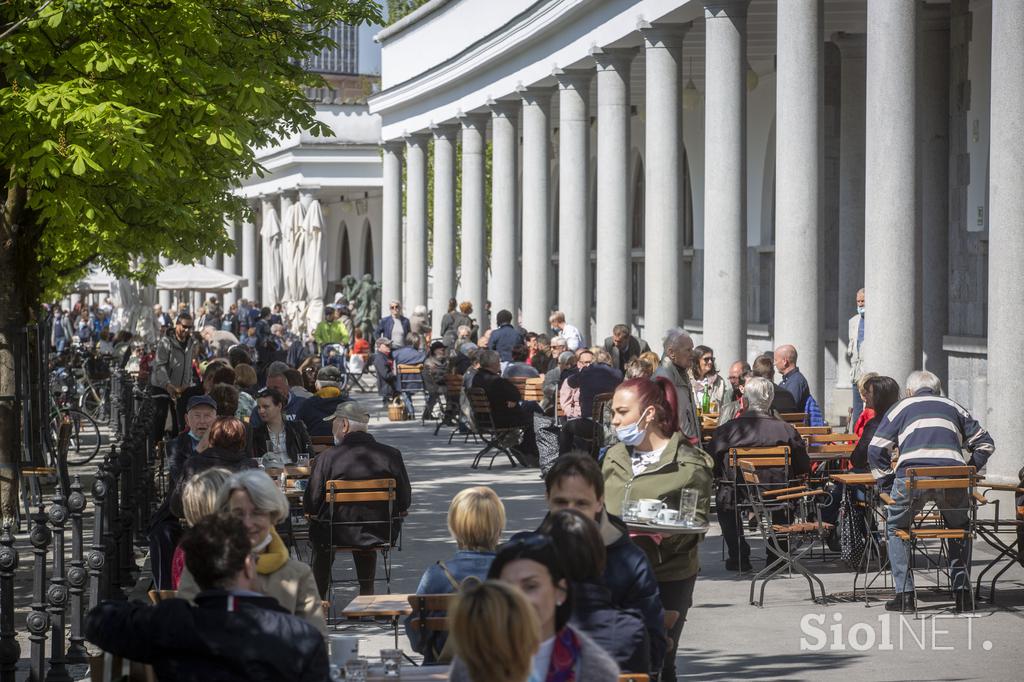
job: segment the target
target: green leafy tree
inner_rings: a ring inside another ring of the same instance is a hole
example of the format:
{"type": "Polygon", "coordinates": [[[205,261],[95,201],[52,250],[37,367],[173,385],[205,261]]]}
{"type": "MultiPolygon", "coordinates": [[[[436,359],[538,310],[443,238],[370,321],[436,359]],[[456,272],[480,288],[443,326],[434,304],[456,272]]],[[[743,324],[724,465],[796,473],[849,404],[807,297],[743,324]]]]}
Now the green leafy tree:
{"type": "Polygon", "coordinates": [[[394,23],[417,9],[429,0],[387,0],[387,8],[388,12],[387,21],[389,25],[394,23]]]}
{"type": "MultiPolygon", "coordinates": [[[[14,357],[10,332],[32,323],[39,302],[56,295],[93,263],[119,276],[151,277],[157,270],[159,254],[184,262],[231,248],[222,227],[224,214],[240,218],[245,206],[231,191],[259,170],[254,151],[301,130],[327,135],[303,89],[321,85],[320,78],[301,69],[303,60],[332,44],[323,31],[336,23],[382,22],[379,4],[370,0],[56,0],[6,0],[0,7],[0,170],[4,203],[0,218],[0,397],[14,394],[14,357]]],[[[10,400],[0,400],[0,513],[9,520],[16,506],[17,408],[10,400]]]]}

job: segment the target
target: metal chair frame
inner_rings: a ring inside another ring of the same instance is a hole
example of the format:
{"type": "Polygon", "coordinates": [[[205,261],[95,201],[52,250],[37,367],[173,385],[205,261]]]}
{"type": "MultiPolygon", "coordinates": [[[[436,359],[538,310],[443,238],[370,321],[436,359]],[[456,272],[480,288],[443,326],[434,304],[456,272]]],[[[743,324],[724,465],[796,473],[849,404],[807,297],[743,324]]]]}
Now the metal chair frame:
{"type": "Polygon", "coordinates": [[[495,425],[489,400],[484,389],[478,388],[468,388],[468,395],[472,409],[474,423],[473,428],[475,434],[483,441],[484,447],[476,454],[471,469],[477,469],[484,455],[493,450],[488,469],[492,469],[494,460],[500,452],[506,455],[513,467],[517,465],[516,460],[513,456],[514,445],[519,443],[523,431],[522,427],[499,427],[495,425]]]}

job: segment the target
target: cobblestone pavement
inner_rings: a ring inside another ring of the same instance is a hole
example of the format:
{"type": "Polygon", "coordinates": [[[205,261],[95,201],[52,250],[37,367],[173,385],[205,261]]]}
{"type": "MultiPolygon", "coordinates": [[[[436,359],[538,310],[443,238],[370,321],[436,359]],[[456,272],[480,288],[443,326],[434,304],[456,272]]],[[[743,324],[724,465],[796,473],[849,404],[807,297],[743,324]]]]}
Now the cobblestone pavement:
{"type": "MultiPolygon", "coordinates": [[[[1024,630],[1024,569],[1016,565],[1001,579],[997,606],[982,602],[975,617],[954,617],[939,594],[924,594],[922,618],[887,614],[877,600],[868,605],[848,599],[853,577],[843,564],[816,559],[808,563],[824,580],[828,593],[840,596],[825,606],[810,602],[806,581],[797,575],[770,582],[764,609],[748,605],[749,577],[725,571],[718,528],[715,522],[701,549],[702,570],[679,651],[680,678],[699,680],[768,679],[810,680],[838,674],[861,680],[901,679],[906,680],[1018,680],[1024,657],[1020,647],[1024,630]]],[[[413,505],[403,531],[402,550],[393,554],[392,593],[413,592],[424,568],[451,555],[455,548],[446,528],[446,509],[454,493],[469,485],[491,485],[503,499],[509,520],[506,535],[537,526],[545,513],[543,486],[536,469],[511,468],[507,460],[495,459],[494,468],[469,469],[477,446],[458,435],[449,446],[447,427],[433,437],[433,425],[424,426],[417,422],[390,423],[377,400],[359,395],[375,415],[370,431],[379,439],[402,450],[413,487],[413,505]]],[[[31,597],[31,553],[24,532],[16,537],[22,560],[16,579],[18,632],[24,633],[24,619],[31,597]]],[[[362,622],[356,626],[363,655],[376,656],[377,650],[395,645],[388,625],[362,622]]],[[[336,579],[354,579],[351,559],[340,554],[335,563],[336,579]]],[[[26,635],[19,635],[22,647],[19,679],[27,679],[29,645],[26,635]]],[[[992,556],[979,544],[975,554],[975,574],[992,556]]],[[[357,590],[338,588],[334,605],[343,607],[357,590]]],[[[72,670],[75,680],[87,676],[84,666],[72,670]]],[[[754,555],[764,554],[759,542],[754,541],[754,555]]],[[[403,633],[398,644],[411,654],[403,633]]],[[[920,583],[927,586],[929,578],[923,575],[920,583]]]]}

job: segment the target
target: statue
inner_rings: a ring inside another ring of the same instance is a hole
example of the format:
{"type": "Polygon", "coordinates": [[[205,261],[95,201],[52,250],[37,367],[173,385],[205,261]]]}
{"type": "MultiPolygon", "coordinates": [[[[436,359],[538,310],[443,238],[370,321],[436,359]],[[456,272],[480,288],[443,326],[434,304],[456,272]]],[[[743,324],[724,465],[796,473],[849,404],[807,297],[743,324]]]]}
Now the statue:
{"type": "Polygon", "coordinates": [[[372,275],[366,273],[354,289],[352,296],[352,311],[354,315],[356,324],[367,331],[367,338],[371,337],[377,322],[380,318],[380,288],[373,280],[372,275]]]}
{"type": "Polygon", "coordinates": [[[359,287],[359,283],[353,275],[349,274],[341,278],[341,292],[344,298],[349,305],[353,313],[356,305],[356,297],[359,287]]]}

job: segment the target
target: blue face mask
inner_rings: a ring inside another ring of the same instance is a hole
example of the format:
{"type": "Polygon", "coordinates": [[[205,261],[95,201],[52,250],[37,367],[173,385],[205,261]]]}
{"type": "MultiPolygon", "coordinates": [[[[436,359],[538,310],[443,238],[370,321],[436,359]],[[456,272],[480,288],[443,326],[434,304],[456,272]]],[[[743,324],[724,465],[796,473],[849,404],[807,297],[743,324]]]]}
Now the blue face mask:
{"type": "Polygon", "coordinates": [[[200,442],[202,440],[202,436],[199,436],[195,431],[191,430],[188,433],[191,439],[196,443],[200,442]]]}
{"type": "Polygon", "coordinates": [[[633,424],[627,426],[616,428],[616,435],[620,442],[628,446],[636,446],[644,440],[646,433],[646,429],[640,429],[640,423],[644,417],[643,413],[640,418],[633,424]]]}
{"type": "Polygon", "coordinates": [[[858,306],[857,308],[857,312],[860,316],[865,314],[865,307],[863,306],[858,306]]]}

